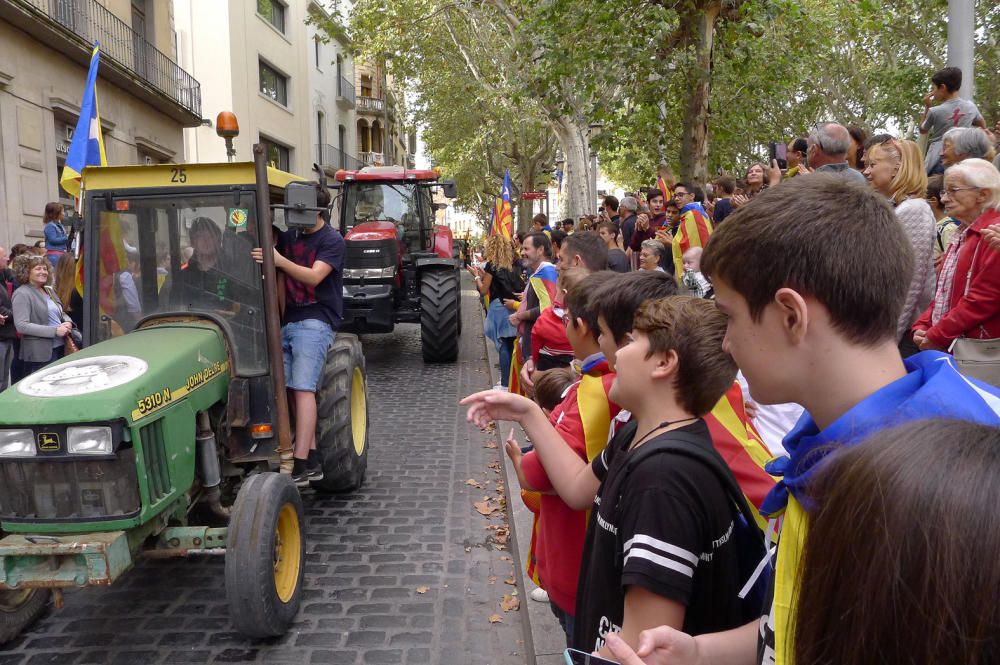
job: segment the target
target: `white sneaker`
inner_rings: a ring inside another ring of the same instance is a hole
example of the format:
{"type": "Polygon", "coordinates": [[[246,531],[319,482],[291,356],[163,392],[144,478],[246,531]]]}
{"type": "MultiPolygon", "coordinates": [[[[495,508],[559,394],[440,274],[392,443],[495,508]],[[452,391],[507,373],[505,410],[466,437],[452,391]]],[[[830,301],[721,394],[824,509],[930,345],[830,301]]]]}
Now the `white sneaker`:
{"type": "Polygon", "coordinates": [[[549,602],[549,596],[546,590],[540,587],[532,590],[529,595],[532,600],[545,603],[549,602]]]}
{"type": "Polygon", "coordinates": [[[498,383],[493,386],[492,390],[504,392],[508,392],[510,390],[505,386],[504,386],[500,383],[498,383]]]}

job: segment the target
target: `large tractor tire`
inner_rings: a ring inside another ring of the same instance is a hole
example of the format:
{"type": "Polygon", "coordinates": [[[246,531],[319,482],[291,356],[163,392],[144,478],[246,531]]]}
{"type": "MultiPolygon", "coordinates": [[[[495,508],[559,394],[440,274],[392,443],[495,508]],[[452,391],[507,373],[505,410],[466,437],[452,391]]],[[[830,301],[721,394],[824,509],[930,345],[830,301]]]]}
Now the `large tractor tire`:
{"type": "Polygon", "coordinates": [[[421,332],[423,361],[432,363],[451,362],[457,360],[460,310],[460,282],[457,270],[425,270],[421,277],[421,332]]]}
{"type": "Polygon", "coordinates": [[[13,590],[3,589],[0,593],[0,646],[13,640],[30,627],[43,615],[52,593],[49,589],[17,589],[13,590]]]}
{"type": "Polygon", "coordinates": [[[233,624],[240,633],[251,638],[267,638],[285,634],[298,613],[301,600],[305,560],[305,538],[302,527],[303,511],[300,493],[288,475],[267,472],[251,476],[240,489],[233,507],[228,534],[225,561],[226,595],[233,624]]]}
{"type": "Polygon", "coordinates": [[[319,418],[317,424],[317,448],[321,458],[324,476],[322,480],[312,483],[313,488],[328,492],[346,492],[359,489],[365,477],[368,455],[368,427],[369,423],[365,363],[360,340],[354,335],[338,333],[328,351],[320,384],[316,396],[319,418]]]}

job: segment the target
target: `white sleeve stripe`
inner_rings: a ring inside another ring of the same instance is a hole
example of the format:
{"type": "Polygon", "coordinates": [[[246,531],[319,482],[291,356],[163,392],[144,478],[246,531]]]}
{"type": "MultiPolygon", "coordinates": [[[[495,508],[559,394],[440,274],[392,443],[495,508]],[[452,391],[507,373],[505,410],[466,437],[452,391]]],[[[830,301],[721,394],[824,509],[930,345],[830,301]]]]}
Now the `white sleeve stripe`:
{"type": "Polygon", "coordinates": [[[691,552],[663,541],[641,534],[637,534],[623,545],[626,556],[633,545],[644,545],[667,554],[686,560],[696,566],[700,558],[691,552]]]}
{"type": "Polygon", "coordinates": [[[624,561],[624,565],[627,565],[629,560],[633,557],[638,558],[645,559],[657,565],[683,574],[689,577],[693,577],[694,572],[693,568],[677,561],[663,557],[643,549],[634,549],[627,554],[624,561]]]}

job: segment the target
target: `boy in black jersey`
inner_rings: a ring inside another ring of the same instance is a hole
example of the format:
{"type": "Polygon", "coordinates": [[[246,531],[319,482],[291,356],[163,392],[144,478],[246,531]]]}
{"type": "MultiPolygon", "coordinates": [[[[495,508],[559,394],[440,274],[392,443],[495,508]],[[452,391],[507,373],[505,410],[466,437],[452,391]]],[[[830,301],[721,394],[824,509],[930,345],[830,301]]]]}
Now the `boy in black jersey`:
{"type": "Polygon", "coordinates": [[[729,629],[743,624],[738,598],[739,568],[732,533],[736,510],[720,480],[706,465],[670,450],[648,457],[631,469],[629,463],[644,446],[669,440],[715,453],[709,433],[702,418],[732,384],[737,367],[722,348],[726,322],[709,301],[681,296],[646,302],[638,311],[629,341],[616,352],[617,377],[611,389],[610,399],[633,413],[633,421],[612,440],[603,454],[591,464],[584,463],[561,439],[535,404],[515,395],[487,391],[465,398],[470,420],[481,425],[494,420],[518,421],[528,434],[555,489],[566,503],[575,509],[593,508],[585,546],[577,600],[574,648],[610,656],[603,642],[608,632],[617,632],[634,647],[642,630],[665,624],[696,633],[729,629]]]}

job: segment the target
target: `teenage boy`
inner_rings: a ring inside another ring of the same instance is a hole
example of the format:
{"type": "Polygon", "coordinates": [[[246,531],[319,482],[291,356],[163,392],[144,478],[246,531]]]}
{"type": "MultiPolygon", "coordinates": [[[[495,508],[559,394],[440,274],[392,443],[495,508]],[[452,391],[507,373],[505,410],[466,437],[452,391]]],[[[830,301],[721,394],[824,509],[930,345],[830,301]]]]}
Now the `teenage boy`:
{"type": "Polygon", "coordinates": [[[468,418],[482,427],[494,420],[516,421],[525,429],[553,486],[567,506],[580,510],[590,507],[592,515],[582,561],[573,638],[575,648],[608,657],[605,635],[620,630],[624,641],[636,645],[641,630],[662,623],[697,633],[740,625],[743,616],[737,594],[741,585],[735,540],[730,537],[734,526],[734,508],[721,481],[705,463],[667,449],[630,468],[629,462],[643,446],[674,442],[714,454],[709,431],[702,418],[734,381],[736,366],[722,348],[726,322],[709,301],[681,296],[645,303],[637,313],[630,341],[616,353],[617,374],[608,397],[633,413],[634,421],[609,443],[604,452],[588,465],[558,435],[537,405],[519,396],[489,391],[467,397],[462,403],[469,406],[468,418]]]}
{"type": "MultiPolygon", "coordinates": [[[[274,253],[275,269],[284,273],[285,299],[282,332],[285,380],[294,410],[295,428],[292,480],[301,487],[323,478],[322,464],[316,447],[317,405],[315,396],[328,349],[343,318],[343,268],[345,253],[345,243],[340,233],[325,222],[323,213],[318,213],[315,226],[306,230],[292,229],[280,234],[274,253]]],[[[327,189],[317,186],[317,206],[326,209],[330,206],[331,196],[327,189]]],[[[252,250],[253,257],[259,262],[263,261],[261,248],[252,250]]]]}
{"type": "Polygon", "coordinates": [[[606,245],[608,258],[607,259],[608,269],[618,273],[625,273],[630,271],[630,265],[629,260],[626,254],[619,246],[619,229],[616,223],[606,220],[600,222],[597,227],[597,232],[606,245]]]}
{"type": "Polygon", "coordinates": [[[944,172],[944,166],[941,160],[943,137],[946,132],[955,127],[977,127],[986,128],[985,121],[974,102],[959,97],[963,75],[959,67],[947,67],[933,74],[931,91],[923,98],[924,112],[920,126],[920,133],[930,134],[925,159],[925,168],[929,176],[944,172]],[[932,107],[935,100],[939,103],[932,107]]]}
{"type": "MultiPolygon", "coordinates": [[[[913,268],[913,253],[887,202],[871,190],[836,176],[818,174],[794,179],[766,191],[735,212],[716,233],[703,255],[702,268],[715,287],[717,307],[729,318],[725,346],[739,364],[756,399],[765,404],[798,402],[807,410],[783,442],[791,457],[778,459],[772,469],[785,477],[766,499],[762,511],[771,518],[782,517],[775,567],[764,617],[735,630],[693,638],[666,626],[642,637],[639,655],[647,664],[732,663],[791,663],[796,595],[810,590],[796,588],[800,547],[806,532],[809,502],[799,503],[805,487],[832,448],[860,443],[876,431],[915,419],[943,417],[1000,426],[1000,390],[961,376],[950,356],[930,350],[902,360],[897,349],[895,327],[913,268]],[[844,262],[838,239],[856,234],[879,238],[879,242],[856,246],[852,262],[844,262]],[[868,266],[865,280],[855,279],[856,265],[868,266]]],[[[633,656],[619,643],[613,644],[617,659],[627,662],[633,656]]]]}
{"type": "MultiPolygon", "coordinates": [[[[564,299],[564,328],[576,361],[580,368],[581,378],[564,393],[562,401],[549,418],[556,431],[579,458],[590,463],[607,445],[606,432],[620,409],[608,396],[614,377],[598,344],[598,330],[595,311],[591,303],[591,296],[608,275],[604,273],[597,273],[585,277],[569,290],[564,299]]],[[[568,644],[573,644],[574,621],[580,566],[587,526],[587,511],[571,508],[557,495],[536,451],[523,455],[521,469],[528,488],[542,493],[534,549],[535,571],[541,583],[548,593],[552,610],[566,633],[568,644]]]]}

